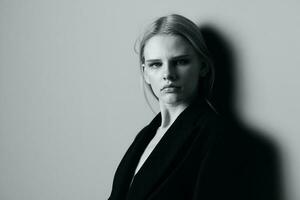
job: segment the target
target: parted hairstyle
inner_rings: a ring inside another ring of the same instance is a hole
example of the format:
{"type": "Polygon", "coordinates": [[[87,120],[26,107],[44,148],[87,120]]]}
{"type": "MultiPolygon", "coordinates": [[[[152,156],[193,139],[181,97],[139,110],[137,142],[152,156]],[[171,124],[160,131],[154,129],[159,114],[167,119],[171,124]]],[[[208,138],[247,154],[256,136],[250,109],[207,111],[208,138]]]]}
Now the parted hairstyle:
{"type": "MultiPolygon", "coordinates": [[[[199,83],[200,88],[199,94],[203,97],[208,101],[211,95],[213,87],[214,82],[215,74],[213,63],[210,57],[209,52],[201,32],[197,25],[190,20],[185,17],[181,15],[175,14],[164,16],[157,19],[149,25],[137,44],[139,45],[136,49],[138,50],[140,66],[141,73],[143,73],[143,67],[145,62],[144,55],[144,49],[149,39],[156,35],[173,35],[180,36],[186,40],[194,49],[197,55],[201,62],[207,66],[209,70],[205,77],[200,77],[199,80],[202,83],[199,83]]],[[[143,80],[143,89],[145,97],[149,104],[145,90],[145,87],[151,92],[154,97],[158,100],[152,89],[150,85],[143,80]]]]}

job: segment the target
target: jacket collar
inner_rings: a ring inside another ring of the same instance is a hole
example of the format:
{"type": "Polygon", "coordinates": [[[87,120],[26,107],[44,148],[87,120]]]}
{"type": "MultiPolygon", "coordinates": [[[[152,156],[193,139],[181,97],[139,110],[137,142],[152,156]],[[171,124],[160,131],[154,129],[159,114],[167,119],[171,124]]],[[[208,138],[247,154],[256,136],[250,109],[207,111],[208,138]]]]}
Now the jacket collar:
{"type": "Polygon", "coordinates": [[[111,199],[124,199],[124,196],[131,200],[136,200],[145,199],[169,175],[174,168],[174,164],[182,157],[182,150],[191,138],[193,138],[193,130],[201,117],[210,109],[205,101],[206,100],[199,100],[197,101],[193,101],[177,118],[169,128],[151,153],[135,176],[134,173],[140,158],[149,143],[155,135],[157,129],[160,125],[161,121],[161,113],[157,114],[155,118],[145,128],[141,130],[124,156],[116,172],[111,199]],[[133,175],[134,178],[131,184],[131,182],[133,175]]]}
{"type": "MultiPolygon", "coordinates": [[[[183,156],[182,153],[183,153],[182,149],[189,143],[188,141],[193,135],[193,129],[200,118],[207,109],[207,105],[205,101],[195,101],[182,112],[177,118],[164,135],[151,153],[138,172],[135,176],[129,190],[128,195],[128,199],[146,199],[147,195],[148,195],[169,175],[174,168],[174,164],[183,156]]],[[[161,122],[161,116],[159,113],[154,119],[148,126],[148,131],[144,133],[152,136],[149,138],[146,135],[141,137],[146,137],[148,138],[143,141],[147,141],[147,143],[142,144],[138,150],[139,151],[137,161],[139,159],[147,145],[154,136],[161,122]]],[[[136,166],[133,167],[135,170],[136,166]]]]}

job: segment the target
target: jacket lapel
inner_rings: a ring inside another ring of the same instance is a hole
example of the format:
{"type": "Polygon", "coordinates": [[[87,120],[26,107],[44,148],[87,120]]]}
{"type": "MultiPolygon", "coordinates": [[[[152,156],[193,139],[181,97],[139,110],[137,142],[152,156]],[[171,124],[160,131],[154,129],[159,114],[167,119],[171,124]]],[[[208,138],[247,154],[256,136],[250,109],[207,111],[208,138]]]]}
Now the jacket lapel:
{"type": "Polygon", "coordinates": [[[112,191],[109,199],[112,200],[123,199],[126,197],[132,178],[134,175],[135,169],[144,150],[155,134],[155,127],[159,126],[161,118],[159,113],[150,123],[149,125],[144,128],[139,132],[131,145],[123,157],[116,171],[113,182],[112,191]]]}
{"type": "MultiPolygon", "coordinates": [[[[208,108],[205,101],[201,101],[199,102],[195,102],[188,107],[180,114],[161,139],[135,176],[128,192],[127,199],[134,200],[139,200],[144,199],[154,191],[172,171],[176,165],[176,164],[184,154],[183,149],[190,139],[193,138],[193,131],[199,119],[208,108]]],[[[145,142],[137,147],[136,146],[137,153],[135,154],[134,163],[131,167],[133,168],[131,174],[133,175],[135,169],[139,160],[139,159],[147,145],[154,136],[157,128],[160,124],[160,115],[158,115],[148,127],[146,131],[147,133],[142,135],[144,139],[140,140],[145,142]],[[151,133],[147,131],[153,131],[151,133]]]]}

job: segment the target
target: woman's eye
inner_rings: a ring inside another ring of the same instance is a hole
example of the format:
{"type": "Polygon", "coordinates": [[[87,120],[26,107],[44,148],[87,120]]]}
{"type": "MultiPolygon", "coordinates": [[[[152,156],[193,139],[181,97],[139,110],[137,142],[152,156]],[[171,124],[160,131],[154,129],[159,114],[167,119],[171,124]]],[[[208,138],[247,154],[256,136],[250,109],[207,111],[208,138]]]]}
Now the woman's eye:
{"type": "Polygon", "coordinates": [[[162,64],[163,63],[156,62],[148,64],[149,67],[152,68],[157,68],[161,66],[162,64]]]}
{"type": "Polygon", "coordinates": [[[179,59],[181,60],[177,60],[173,63],[177,66],[187,65],[189,62],[189,60],[187,59],[179,59]]]}
{"type": "Polygon", "coordinates": [[[185,65],[189,63],[189,60],[187,59],[181,59],[176,61],[176,65],[185,65]]]}

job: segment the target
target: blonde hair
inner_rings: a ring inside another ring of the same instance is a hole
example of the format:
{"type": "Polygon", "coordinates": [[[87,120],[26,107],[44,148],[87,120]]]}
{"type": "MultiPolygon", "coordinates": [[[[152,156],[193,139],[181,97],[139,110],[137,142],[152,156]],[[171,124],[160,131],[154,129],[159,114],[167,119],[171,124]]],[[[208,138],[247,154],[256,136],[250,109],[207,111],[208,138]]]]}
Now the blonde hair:
{"type": "MultiPolygon", "coordinates": [[[[198,29],[197,25],[187,18],[177,14],[172,14],[170,15],[164,16],[157,19],[152,23],[148,27],[142,36],[137,44],[139,44],[138,49],[139,58],[140,66],[141,73],[143,73],[144,57],[144,49],[146,44],[149,39],[156,35],[163,34],[176,35],[180,36],[186,40],[194,49],[200,59],[206,64],[209,69],[209,71],[204,78],[200,79],[203,81],[203,87],[201,92],[203,92],[202,96],[208,101],[212,93],[213,86],[215,77],[215,72],[213,64],[209,54],[209,52],[199,28],[198,29]]],[[[143,81],[143,91],[147,102],[150,106],[144,87],[145,87],[151,92],[154,97],[158,100],[152,89],[150,85],[149,85],[143,81]]]]}

